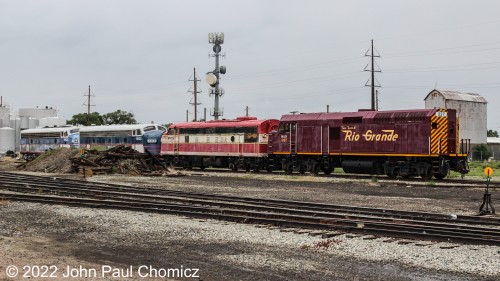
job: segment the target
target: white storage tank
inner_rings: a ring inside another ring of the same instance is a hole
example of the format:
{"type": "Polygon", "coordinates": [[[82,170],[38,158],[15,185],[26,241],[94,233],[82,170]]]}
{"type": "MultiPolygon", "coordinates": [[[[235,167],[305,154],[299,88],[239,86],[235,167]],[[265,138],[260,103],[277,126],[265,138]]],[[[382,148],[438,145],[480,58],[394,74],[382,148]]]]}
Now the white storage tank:
{"type": "Polygon", "coordinates": [[[27,116],[21,116],[20,119],[20,128],[23,129],[28,129],[29,127],[29,117],[27,116]]]}
{"type": "Polygon", "coordinates": [[[33,128],[37,128],[39,125],[39,119],[33,118],[29,118],[28,123],[28,128],[32,129],[33,128]]]}
{"type": "Polygon", "coordinates": [[[10,115],[10,108],[3,106],[1,107],[0,108],[0,128],[3,127],[9,127],[10,115]]]}
{"type": "Polygon", "coordinates": [[[7,127],[3,127],[1,128],[0,129],[0,154],[3,154],[9,150],[14,151],[16,150],[15,143],[15,129],[14,129],[7,127]]]}
{"type": "Polygon", "coordinates": [[[57,116],[57,110],[49,107],[44,107],[46,108],[20,108],[19,111],[19,116],[25,116],[33,118],[55,117],[57,116]]]}
{"type": "Polygon", "coordinates": [[[15,136],[16,134],[15,140],[15,144],[16,152],[18,152],[20,147],[20,132],[21,128],[20,127],[21,123],[19,118],[15,118],[11,120],[10,121],[10,127],[14,129],[15,129],[15,136]]]}
{"type": "Polygon", "coordinates": [[[66,125],[66,120],[65,118],[57,117],[48,117],[44,118],[40,118],[39,121],[38,127],[42,127],[40,128],[47,127],[52,127],[66,125]]]}

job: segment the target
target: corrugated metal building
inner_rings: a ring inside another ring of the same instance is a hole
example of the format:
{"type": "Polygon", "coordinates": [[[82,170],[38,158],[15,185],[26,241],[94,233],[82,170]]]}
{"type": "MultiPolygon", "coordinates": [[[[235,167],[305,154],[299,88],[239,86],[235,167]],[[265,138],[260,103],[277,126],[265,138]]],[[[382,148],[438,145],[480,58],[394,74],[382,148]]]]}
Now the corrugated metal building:
{"type": "Polygon", "coordinates": [[[487,144],[493,153],[492,157],[496,160],[500,160],[500,138],[492,137],[487,137],[487,144]]]}
{"type": "Polygon", "coordinates": [[[487,101],[481,95],[473,93],[464,93],[455,91],[443,90],[439,90],[433,89],[425,98],[425,108],[429,109],[437,107],[456,109],[459,118],[460,128],[460,139],[470,139],[472,144],[476,144],[487,143],[487,101]]]}

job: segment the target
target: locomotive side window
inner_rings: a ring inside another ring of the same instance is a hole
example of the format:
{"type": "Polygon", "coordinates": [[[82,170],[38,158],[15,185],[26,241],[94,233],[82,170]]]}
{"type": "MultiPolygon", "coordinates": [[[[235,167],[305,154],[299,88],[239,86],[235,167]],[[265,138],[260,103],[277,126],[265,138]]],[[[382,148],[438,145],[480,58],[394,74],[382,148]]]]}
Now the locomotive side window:
{"type": "Polygon", "coordinates": [[[331,127],[329,130],[329,138],[332,139],[340,139],[340,127],[331,127]]]}
{"type": "Polygon", "coordinates": [[[432,125],[432,129],[437,129],[438,126],[436,122],[433,122],[432,125]]]}
{"type": "Polygon", "coordinates": [[[144,127],[143,130],[145,132],[151,131],[156,129],[156,127],[154,126],[146,126],[148,127],[144,127]]]}
{"type": "Polygon", "coordinates": [[[254,143],[258,141],[258,134],[254,133],[245,133],[244,136],[244,142],[247,143],[254,143]]]}
{"type": "Polygon", "coordinates": [[[189,135],[186,135],[185,138],[185,143],[189,143],[189,135]]]}

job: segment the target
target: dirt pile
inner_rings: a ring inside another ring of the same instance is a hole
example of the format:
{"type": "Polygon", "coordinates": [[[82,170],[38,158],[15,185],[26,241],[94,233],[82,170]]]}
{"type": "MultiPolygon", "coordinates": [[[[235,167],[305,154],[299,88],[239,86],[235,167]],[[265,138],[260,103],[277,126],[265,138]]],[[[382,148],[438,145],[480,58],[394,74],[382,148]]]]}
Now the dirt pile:
{"type": "Polygon", "coordinates": [[[60,173],[68,173],[72,171],[72,164],[70,158],[77,157],[80,153],[78,149],[60,148],[54,150],[50,150],[40,155],[32,161],[28,162],[24,165],[24,170],[29,171],[37,172],[60,173]]]}

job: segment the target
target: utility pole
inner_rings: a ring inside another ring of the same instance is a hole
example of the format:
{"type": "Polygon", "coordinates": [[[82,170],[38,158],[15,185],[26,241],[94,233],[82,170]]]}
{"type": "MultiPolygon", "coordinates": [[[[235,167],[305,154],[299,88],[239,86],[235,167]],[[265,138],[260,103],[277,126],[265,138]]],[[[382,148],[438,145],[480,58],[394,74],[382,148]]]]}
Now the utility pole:
{"type": "Polygon", "coordinates": [[[206,117],[207,117],[206,113],[207,115],[207,110],[208,109],[204,108],[204,119],[205,123],[207,120],[206,117]]]}
{"type": "Polygon", "coordinates": [[[93,96],[95,95],[91,94],[91,89],[89,84],[88,89],[88,93],[84,95],[87,99],[86,104],[85,101],[83,105],[87,106],[87,126],[89,126],[91,125],[90,118],[90,107],[95,105],[91,103],[91,97],[95,97],[93,96]]]}
{"type": "Polygon", "coordinates": [[[190,111],[186,110],[186,122],[189,122],[189,112],[190,111]]]}
{"type": "Polygon", "coordinates": [[[370,86],[371,88],[371,110],[374,111],[376,110],[375,103],[375,87],[380,87],[380,85],[375,85],[375,72],[381,72],[381,70],[375,70],[375,62],[374,58],[376,57],[380,57],[380,56],[377,51],[377,55],[374,54],[374,49],[373,38],[371,41],[371,54],[369,54],[370,50],[369,48],[365,54],[365,56],[370,56],[371,58],[371,69],[369,70],[367,69],[368,65],[365,67],[364,71],[371,71],[371,81],[371,85],[368,85],[368,80],[365,86],[370,86]]]}
{"type": "Polygon", "coordinates": [[[211,115],[214,116],[214,119],[217,120],[223,115],[223,111],[219,107],[219,99],[224,93],[224,89],[219,87],[220,81],[220,74],[226,74],[226,66],[219,66],[219,61],[221,46],[224,42],[224,33],[216,33],[209,33],[208,37],[209,39],[209,43],[214,45],[213,48],[214,54],[210,56],[215,57],[215,69],[212,71],[207,73],[206,79],[209,85],[213,87],[210,91],[210,95],[215,95],[215,100],[213,112],[211,115]]]}
{"type": "Polygon", "coordinates": [[[377,89],[376,91],[376,95],[375,93],[376,98],[375,96],[376,102],[376,111],[380,110],[379,109],[379,93],[377,89]]]}
{"type": "Polygon", "coordinates": [[[194,67],[193,78],[192,80],[190,79],[189,81],[193,81],[193,84],[194,90],[188,92],[192,92],[194,96],[194,102],[189,104],[192,104],[194,107],[194,119],[193,121],[197,122],[197,106],[201,104],[202,103],[199,103],[196,95],[202,91],[198,91],[197,86],[197,82],[202,80],[197,79],[196,73],[196,69],[194,67]]]}

